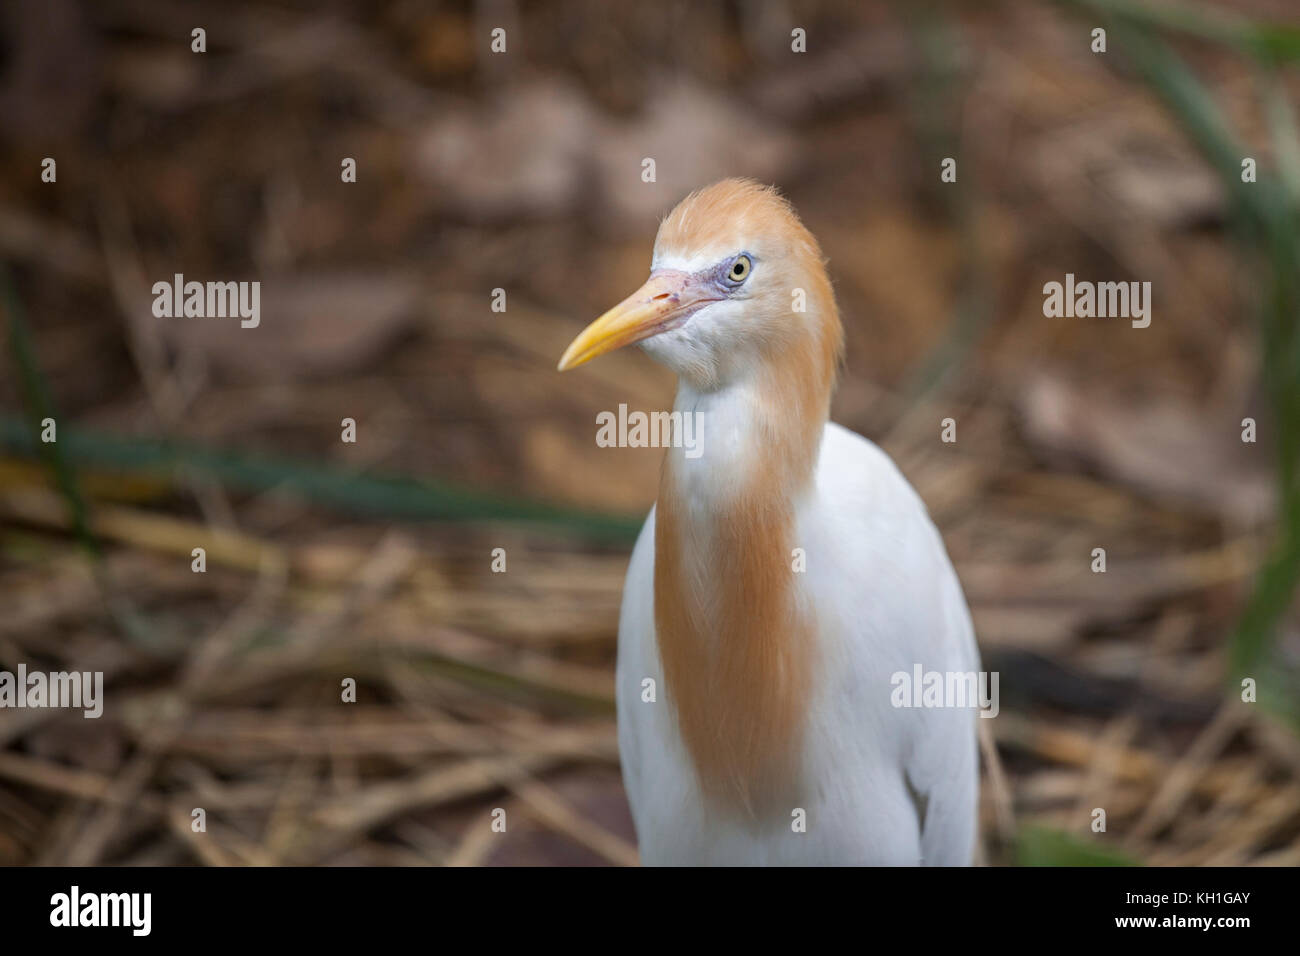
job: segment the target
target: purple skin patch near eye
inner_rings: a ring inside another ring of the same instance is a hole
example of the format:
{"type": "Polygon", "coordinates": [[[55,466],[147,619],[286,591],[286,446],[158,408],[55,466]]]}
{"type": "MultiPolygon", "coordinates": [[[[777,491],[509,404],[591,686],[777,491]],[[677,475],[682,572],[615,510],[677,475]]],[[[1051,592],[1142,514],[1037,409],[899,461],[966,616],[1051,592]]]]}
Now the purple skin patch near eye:
{"type": "Polygon", "coordinates": [[[689,318],[704,307],[725,297],[726,289],[718,287],[712,276],[713,269],[703,274],[694,274],[672,269],[661,269],[652,271],[650,280],[658,279],[660,291],[645,301],[677,305],[685,298],[687,304],[682,308],[670,311],[664,320],[638,337],[637,341],[681,327],[689,318]],[[716,289],[720,294],[715,296],[699,294],[716,289]]]}
{"type": "Polygon", "coordinates": [[[739,253],[721,261],[713,266],[695,273],[689,273],[675,269],[660,269],[652,271],[650,278],[659,280],[660,290],[648,302],[678,304],[684,297],[689,303],[679,311],[674,311],[664,320],[637,341],[682,327],[695,314],[710,304],[732,297],[752,273],[756,261],[750,253],[739,253]],[[744,277],[738,280],[730,274],[741,255],[749,260],[750,266],[744,277]]]}
{"type": "Polygon", "coordinates": [[[751,254],[747,252],[741,252],[720,262],[707,273],[714,285],[730,293],[740,288],[752,274],[758,260],[751,254]],[[738,261],[743,258],[749,261],[749,267],[744,276],[738,279],[731,273],[738,261]]]}
{"type": "MultiPolygon", "coordinates": [[[[698,288],[711,287],[721,293],[723,297],[728,297],[743,285],[751,276],[758,261],[753,255],[747,252],[741,252],[722,260],[713,266],[692,274],[674,270],[656,270],[651,276],[673,277],[674,283],[670,288],[674,295],[681,294],[692,282],[698,288]],[[742,256],[750,261],[749,269],[743,278],[737,279],[730,274],[736,263],[742,256]]],[[[660,300],[666,296],[662,293],[654,298],[660,300]]],[[[701,305],[717,299],[701,300],[701,305]]]]}

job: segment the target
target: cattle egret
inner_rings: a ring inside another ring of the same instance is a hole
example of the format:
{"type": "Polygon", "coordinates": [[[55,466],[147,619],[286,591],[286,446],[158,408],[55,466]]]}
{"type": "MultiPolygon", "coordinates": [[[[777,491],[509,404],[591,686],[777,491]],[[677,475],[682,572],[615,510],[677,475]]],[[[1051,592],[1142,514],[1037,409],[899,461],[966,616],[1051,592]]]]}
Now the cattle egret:
{"type": "Polygon", "coordinates": [[[899,677],[924,674],[962,681],[980,667],[969,612],[943,543],[917,493],[878,446],[827,419],[842,343],[842,325],[818,244],[778,192],[748,180],[729,179],[689,195],[661,222],[647,283],[577,336],[558,364],[561,372],[633,342],[679,376],[674,412],[696,416],[698,455],[668,447],[654,505],[635,545],[627,575],[620,619],[617,672],[618,732],[623,774],[645,864],[813,864],[964,865],[973,862],[978,774],[975,708],[916,689],[900,707],[899,677]]]}

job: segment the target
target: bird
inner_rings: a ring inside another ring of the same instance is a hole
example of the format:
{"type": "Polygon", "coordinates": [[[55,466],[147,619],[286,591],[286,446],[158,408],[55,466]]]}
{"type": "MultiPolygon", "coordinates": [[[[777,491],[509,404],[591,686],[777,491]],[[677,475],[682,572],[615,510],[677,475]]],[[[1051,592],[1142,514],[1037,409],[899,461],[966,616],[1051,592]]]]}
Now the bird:
{"type": "Polygon", "coordinates": [[[698,453],[673,442],[664,451],[657,497],[635,543],[626,575],[618,629],[616,705],[621,766],[643,865],[970,865],[975,859],[979,767],[975,707],[899,706],[899,675],[976,673],[980,659],[969,610],[943,541],[922,500],[884,451],[828,417],[845,343],[840,314],[819,244],[777,188],[734,177],[691,192],[659,223],[646,283],[579,333],[557,366],[563,372],[632,344],[678,376],[672,415],[695,415],[698,453]]]}

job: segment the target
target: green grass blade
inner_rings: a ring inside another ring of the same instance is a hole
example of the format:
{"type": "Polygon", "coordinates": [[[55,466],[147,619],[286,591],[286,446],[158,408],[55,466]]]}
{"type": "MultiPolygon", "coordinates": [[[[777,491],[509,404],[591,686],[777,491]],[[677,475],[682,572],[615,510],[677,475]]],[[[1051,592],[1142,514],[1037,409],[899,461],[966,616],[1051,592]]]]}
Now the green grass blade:
{"type": "MultiPolygon", "coordinates": [[[[406,477],[355,473],[303,462],[208,448],[179,441],[119,437],[61,428],[59,443],[68,458],[81,466],[174,478],[180,469],[188,469],[239,490],[256,493],[277,489],[300,495],[310,501],[352,513],[409,520],[481,522],[494,521],[527,524],[613,542],[633,541],[643,520],[639,517],[595,513],[506,497],[439,482],[406,477]]],[[[29,456],[37,451],[31,434],[20,421],[0,418],[0,448],[29,456]]]]}
{"type": "Polygon", "coordinates": [[[1016,864],[1023,866],[1139,866],[1139,862],[1118,851],[1101,844],[1087,842],[1065,832],[1043,827],[1029,826],[1020,832],[1016,845],[1016,864]]]}

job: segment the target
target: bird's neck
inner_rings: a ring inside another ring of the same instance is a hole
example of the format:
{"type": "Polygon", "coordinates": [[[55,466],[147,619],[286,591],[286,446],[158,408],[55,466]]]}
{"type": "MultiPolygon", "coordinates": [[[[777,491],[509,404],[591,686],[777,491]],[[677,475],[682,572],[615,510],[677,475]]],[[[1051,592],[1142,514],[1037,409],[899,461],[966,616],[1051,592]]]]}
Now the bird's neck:
{"type": "Polygon", "coordinates": [[[822,380],[760,369],[750,379],[707,392],[682,383],[674,410],[695,416],[696,455],[683,448],[670,448],[663,470],[656,512],[655,621],[667,693],[704,791],[724,806],[755,814],[789,795],[789,782],[797,780],[797,751],[811,689],[814,659],[812,609],[798,599],[794,555],[797,511],[810,494],[829,401],[829,385],[822,380]]]}

